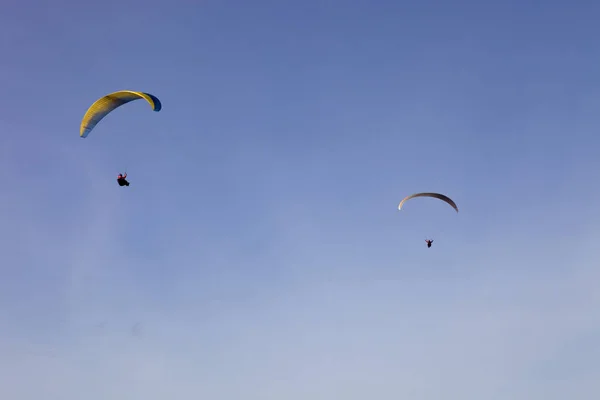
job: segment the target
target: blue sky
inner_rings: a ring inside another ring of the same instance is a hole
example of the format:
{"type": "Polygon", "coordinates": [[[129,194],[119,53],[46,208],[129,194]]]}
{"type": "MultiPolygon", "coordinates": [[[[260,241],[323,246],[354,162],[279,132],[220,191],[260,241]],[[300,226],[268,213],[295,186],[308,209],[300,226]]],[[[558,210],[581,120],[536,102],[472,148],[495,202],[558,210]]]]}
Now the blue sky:
{"type": "Polygon", "coordinates": [[[600,173],[598,151],[600,5],[590,1],[419,2],[365,1],[241,1],[163,2],[149,1],[104,1],[101,7],[83,2],[8,2],[0,15],[0,172],[4,183],[0,199],[0,398],[31,400],[211,398],[216,400],[325,399],[595,399],[600,391],[598,262],[600,173]],[[121,89],[144,90],[161,98],[164,110],[155,114],[141,101],[113,111],[85,141],[78,136],[79,123],[88,106],[101,95],[121,89]],[[395,208],[402,197],[421,190],[448,193],[460,205],[460,214],[435,199],[414,200],[400,213],[395,208]],[[132,187],[120,189],[114,181],[117,173],[127,169],[132,187]],[[436,241],[430,250],[422,240],[429,235],[436,241]]]}

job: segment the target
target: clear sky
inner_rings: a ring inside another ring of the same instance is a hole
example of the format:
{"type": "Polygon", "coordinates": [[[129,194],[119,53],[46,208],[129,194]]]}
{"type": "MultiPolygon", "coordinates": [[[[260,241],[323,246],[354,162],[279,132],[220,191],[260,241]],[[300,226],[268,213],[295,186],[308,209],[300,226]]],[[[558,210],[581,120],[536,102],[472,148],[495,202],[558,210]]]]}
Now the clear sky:
{"type": "Polygon", "coordinates": [[[0,303],[0,398],[13,400],[198,399],[226,400],[385,399],[438,400],[597,400],[600,393],[599,207],[600,3],[591,1],[264,1],[25,1],[7,0],[0,11],[0,303]],[[79,123],[88,106],[102,95],[121,89],[146,91],[160,97],[164,110],[154,114],[143,101],[128,104],[106,117],[86,139],[79,139],[79,123]],[[396,207],[402,197],[421,190],[446,193],[458,203],[460,213],[433,199],[413,199],[400,213],[396,207]],[[132,186],[119,188],[114,178],[127,169],[132,186]],[[425,248],[425,237],[436,239],[431,249],[425,248]]]}

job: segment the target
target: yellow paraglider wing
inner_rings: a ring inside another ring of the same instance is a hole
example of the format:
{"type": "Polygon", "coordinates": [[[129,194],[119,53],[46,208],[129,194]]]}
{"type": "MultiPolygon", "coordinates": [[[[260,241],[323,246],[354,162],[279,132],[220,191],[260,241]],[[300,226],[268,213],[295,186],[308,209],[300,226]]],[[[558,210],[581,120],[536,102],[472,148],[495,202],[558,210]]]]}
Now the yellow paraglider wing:
{"type": "Polygon", "coordinates": [[[162,106],[160,100],[156,97],[147,93],[125,90],[119,91],[107,95],[94,102],[84,115],[80,128],[80,137],[85,138],[103,118],[115,109],[125,104],[135,100],[144,99],[149,103],[153,110],[157,112],[161,110],[162,106]]]}
{"type": "Polygon", "coordinates": [[[398,206],[398,210],[401,210],[405,202],[413,198],[420,197],[431,197],[439,199],[445,202],[455,209],[457,213],[458,212],[458,208],[456,204],[453,200],[446,196],[442,194],[436,193],[415,193],[417,194],[410,195],[406,197],[400,202],[398,206]]]}

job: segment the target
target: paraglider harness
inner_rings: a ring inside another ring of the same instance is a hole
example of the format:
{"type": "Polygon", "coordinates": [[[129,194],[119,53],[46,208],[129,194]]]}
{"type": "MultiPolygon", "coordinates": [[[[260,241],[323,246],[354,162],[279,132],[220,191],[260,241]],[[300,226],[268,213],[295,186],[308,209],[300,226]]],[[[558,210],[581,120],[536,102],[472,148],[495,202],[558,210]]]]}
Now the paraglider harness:
{"type": "Polygon", "coordinates": [[[126,180],[127,174],[126,172],[124,175],[120,174],[118,176],[117,181],[120,187],[121,186],[128,186],[131,184],[126,180]]]}

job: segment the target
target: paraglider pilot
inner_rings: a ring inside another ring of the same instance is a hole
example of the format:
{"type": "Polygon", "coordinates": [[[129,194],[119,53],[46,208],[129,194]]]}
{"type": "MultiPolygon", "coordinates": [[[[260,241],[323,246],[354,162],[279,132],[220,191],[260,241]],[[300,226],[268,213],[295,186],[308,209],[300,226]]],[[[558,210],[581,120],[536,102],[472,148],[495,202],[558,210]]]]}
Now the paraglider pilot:
{"type": "Polygon", "coordinates": [[[425,242],[427,243],[427,247],[430,248],[432,246],[433,240],[426,239],[425,242]]]}
{"type": "Polygon", "coordinates": [[[127,175],[126,172],[123,176],[123,174],[119,174],[117,178],[117,183],[118,181],[119,186],[129,186],[130,184],[126,179],[127,175]]]}

